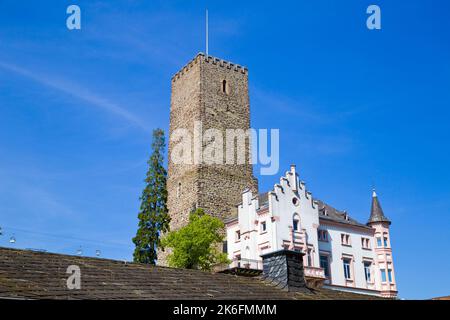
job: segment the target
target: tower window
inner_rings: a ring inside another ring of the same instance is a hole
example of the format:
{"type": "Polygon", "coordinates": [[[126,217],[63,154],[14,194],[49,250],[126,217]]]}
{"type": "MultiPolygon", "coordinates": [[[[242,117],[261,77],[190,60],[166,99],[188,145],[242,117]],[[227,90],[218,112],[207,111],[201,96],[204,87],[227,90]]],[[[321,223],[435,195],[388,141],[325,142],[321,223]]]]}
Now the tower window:
{"type": "Polygon", "coordinates": [[[265,232],[267,230],[267,226],[265,221],[264,220],[261,224],[261,233],[265,232]]]}
{"type": "Polygon", "coordinates": [[[237,230],[235,233],[235,240],[236,242],[240,241],[241,237],[240,230],[237,230]]]}
{"type": "Polygon", "coordinates": [[[386,280],[386,271],[385,269],[381,269],[381,276],[382,282],[386,282],[387,278],[386,280]]]}
{"type": "Polygon", "coordinates": [[[179,182],[177,188],[177,197],[178,199],[181,195],[181,182],[179,182]]]}
{"type": "Polygon", "coordinates": [[[229,86],[226,80],[223,80],[222,83],[222,92],[226,94],[230,93],[229,92],[229,86]]]}
{"type": "Polygon", "coordinates": [[[382,242],[381,237],[377,237],[377,247],[382,247],[382,242]]]}

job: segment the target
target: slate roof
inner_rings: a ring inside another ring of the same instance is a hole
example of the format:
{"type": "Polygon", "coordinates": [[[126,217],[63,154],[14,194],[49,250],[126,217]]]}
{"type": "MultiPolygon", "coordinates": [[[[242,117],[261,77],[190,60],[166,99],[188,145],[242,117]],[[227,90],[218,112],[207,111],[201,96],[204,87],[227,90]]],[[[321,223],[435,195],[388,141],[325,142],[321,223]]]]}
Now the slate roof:
{"type": "Polygon", "coordinates": [[[375,191],[373,191],[372,199],[371,212],[368,224],[376,222],[386,222],[390,224],[391,223],[389,219],[385,216],[380,203],[378,199],[378,197],[375,191]]]}
{"type": "Polygon", "coordinates": [[[309,289],[301,293],[283,291],[258,277],[245,277],[228,274],[216,273],[145,265],[105,259],[83,257],[5,248],[0,248],[0,298],[23,299],[170,299],[178,300],[193,299],[304,299],[373,299],[377,297],[326,289],[313,290],[309,289]],[[81,273],[81,290],[67,290],[66,282],[70,274],[65,274],[69,265],[76,265],[80,267],[81,273]]]}
{"type": "Polygon", "coordinates": [[[259,207],[261,208],[267,206],[268,206],[269,202],[268,197],[268,193],[266,192],[267,193],[262,193],[258,195],[259,203],[259,207]]]}
{"type": "Polygon", "coordinates": [[[372,229],[350,217],[346,212],[338,210],[331,206],[318,199],[314,199],[318,205],[319,214],[319,218],[324,220],[328,220],[344,224],[356,226],[368,229],[372,229]]]}

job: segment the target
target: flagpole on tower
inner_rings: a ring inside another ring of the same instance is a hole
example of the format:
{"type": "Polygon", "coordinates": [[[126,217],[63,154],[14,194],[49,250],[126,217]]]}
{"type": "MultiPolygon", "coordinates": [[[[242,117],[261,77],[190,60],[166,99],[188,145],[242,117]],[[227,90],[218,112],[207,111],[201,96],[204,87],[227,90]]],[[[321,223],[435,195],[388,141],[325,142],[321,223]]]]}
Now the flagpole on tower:
{"type": "Polygon", "coordinates": [[[208,11],[206,8],[206,56],[208,56],[208,11]]]}

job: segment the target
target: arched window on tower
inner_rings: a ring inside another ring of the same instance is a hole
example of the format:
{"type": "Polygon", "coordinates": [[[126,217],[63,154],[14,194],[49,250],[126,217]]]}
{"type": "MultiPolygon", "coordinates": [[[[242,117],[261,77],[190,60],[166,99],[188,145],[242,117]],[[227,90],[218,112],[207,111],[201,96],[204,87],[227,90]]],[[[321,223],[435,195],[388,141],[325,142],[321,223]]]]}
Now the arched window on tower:
{"type": "Polygon", "coordinates": [[[222,82],[221,89],[222,93],[227,94],[229,94],[230,90],[229,84],[226,79],[222,80],[222,82]]]}
{"type": "Polygon", "coordinates": [[[296,231],[300,231],[300,219],[297,213],[296,212],[293,216],[293,230],[296,231]]]}

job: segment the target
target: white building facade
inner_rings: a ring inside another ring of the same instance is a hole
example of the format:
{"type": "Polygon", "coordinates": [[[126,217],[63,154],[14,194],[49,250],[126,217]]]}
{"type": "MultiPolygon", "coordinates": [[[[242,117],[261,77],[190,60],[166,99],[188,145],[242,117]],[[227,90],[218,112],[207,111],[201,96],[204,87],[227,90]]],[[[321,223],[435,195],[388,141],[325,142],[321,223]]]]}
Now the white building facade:
{"type": "Polygon", "coordinates": [[[397,292],[389,230],[390,222],[385,216],[374,190],[371,212],[368,224],[362,224],[350,218],[346,212],[339,211],[319,200],[313,198],[311,193],[306,188],[305,183],[300,181],[294,164],[286,174],[280,178],[279,184],[275,184],[273,190],[265,194],[255,195],[248,189],[242,193],[242,202],[238,207],[238,215],[226,221],[228,258],[232,261],[230,268],[238,268],[258,270],[262,269],[261,255],[283,249],[295,250],[304,253],[303,260],[305,277],[309,285],[375,295],[386,297],[397,297],[397,292]]]}

